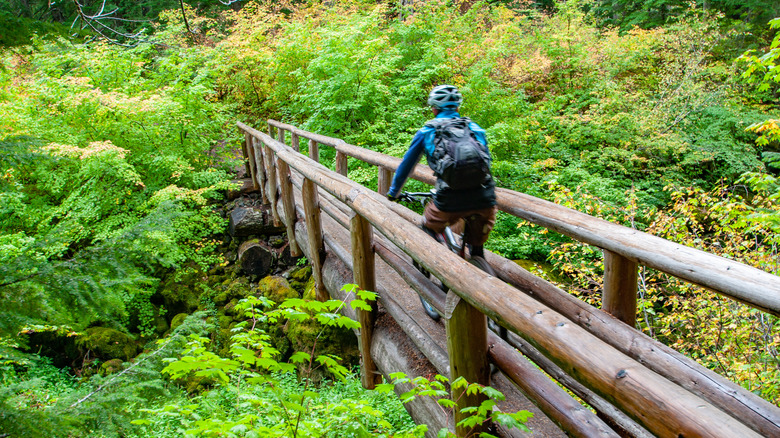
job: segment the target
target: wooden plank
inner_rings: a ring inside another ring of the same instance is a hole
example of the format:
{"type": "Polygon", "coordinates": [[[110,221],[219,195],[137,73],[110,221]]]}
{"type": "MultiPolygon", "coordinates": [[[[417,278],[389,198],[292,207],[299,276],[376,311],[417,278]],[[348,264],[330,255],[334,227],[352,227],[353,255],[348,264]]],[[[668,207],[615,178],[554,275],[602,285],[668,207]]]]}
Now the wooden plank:
{"type": "Polygon", "coordinates": [[[381,195],[386,196],[389,190],[392,180],[392,171],[382,166],[378,166],[378,193],[381,195]]]}
{"type": "MultiPolygon", "coordinates": [[[[735,419],[726,415],[709,403],[645,368],[643,364],[628,357],[607,345],[561,315],[500,280],[487,275],[442,247],[428,245],[429,236],[391,212],[386,199],[300,155],[269,138],[264,140],[282,159],[308,179],[318,181],[326,190],[366,218],[378,230],[438,277],[445,279],[451,291],[525,338],[568,373],[612,403],[620,407],[651,432],[664,436],[672,436],[753,437],[760,436],[735,419]]],[[[252,129],[253,135],[265,135],[252,129]]],[[[772,414],[779,411],[774,407],[772,414]]]]}
{"type": "Polygon", "coordinates": [[[323,240],[320,213],[318,202],[317,186],[309,178],[304,178],[302,186],[302,200],[304,207],[304,211],[310,251],[312,256],[310,261],[312,265],[316,286],[316,298],[320,301],[327,301],[329,296],[322,279],[322,268],[325,255],[325,250],[323,240]]]}
{"type": "Polygon", "coordinates": [[[264,153],[266,166],[266,189],[268,200],[271,206],[271,209],[275,226],[280,226],[282,225],[277,206],[278,194],[276,170],[276,166],[274,164],[275,160],[275,156],[272,150],[266,146],[264,149],[264,153]]]}
{"type": "Polygon", "coordinates": [[[636,324],[638,263],[610,251],[604,250],[604,282],[602,296],[602,309],[633,328],[636,324]]]}
{"type": "MultiPolygon", "coordinates": [[[[358,214],[354,214],[350,221],[350,232],[353,262],[353,277],[355,283],[361,290],[376,291],[376,282],[372,234],[373,230],[369,222],[358,214]]],[[[365,389],[374,389],[377,383],[381,383],[380,375],[370,353],[375,321],[377,316],[377,301],[369,301],[371,310],[358,309],[357,314],[361,326],[360,333],[361,369],[361,381],[365,389]]]]}
{"type": "Polygon", "coordinates": [[[589,438],[616,438],[620,437],[608,425],[576,400],[513,348],[490,331],[488,335],[490,348],[489,355],[507,377],[552,420],[572,437],[589,438]]]}
{"type": "Polygon", "coordinates": [[[294,203],[294,194],[289,166],[282,160],[277,160],[278,175],[280,184],[281,198],[285,219],[284,221],[287,229],[288,240],[290,247],[290,253],[292,257],[300,257],[302,253],[297,243],[295,236],[295,225],[297,218],[294,203]]]}
{"type": "Polygon", "coordinates": [[[338,151],[336,155],[336,162],[335,164],[336,172],[344,176],[348,176],[348,166],[347,155],[340,151],[338,151]]]}
{"type": "MultiPolygon", "coordinates": [[[[488,347],[487,342],[487,321],[485,315],[476,308],[456,294],[452,293],[447,295],[445,310],[445,323],[450,366],[450,382],[463,378],[469,383],[477,383],[481,385],[489,385],[490,370],[487,358],[488,347]]],[[[478,407],[487,398],[480,393],[467,393],[465,387],[452,387],[452,400],[456,402],[456,407],[454,416],[456,425],[456,436],[463,437],[478,434],[487,430],[486,424],[478,425],[473,428],[457,426],[457,423],[467,418],[472,414],[462,414],[461,410],[468,407],[478,407]]]]}
{"type": "Polygon", "coordinates": [[[602,419],[611,429],[626,432],[620,436],[629,436],[633,438],[654,438],[651,434],[619,410],[575,380],[523,339],[510,335],[509,346],[493,334],[488,334],[491,346],[490,356],[499,363],[500,367],[543,412],[572,436],[590,436],[594,433],[599,434],[603,424],[602,419]],[[556,393],[563,390],[548,378],[544,381],[539,382],[533,377],[525,376],[529,372],[538,371],[537,367],[542,370],[594,409],[598,418],[593,421],[591,411],[582,412],[582,405],[571,406],[566,399],[560,400],[556,393]],[[532,369],[528,369],[528,361],[524,358],[512,358],[518,351],[535,364],[532,369]],[[554,384],[553,388],[547,387],[554,384]]]}

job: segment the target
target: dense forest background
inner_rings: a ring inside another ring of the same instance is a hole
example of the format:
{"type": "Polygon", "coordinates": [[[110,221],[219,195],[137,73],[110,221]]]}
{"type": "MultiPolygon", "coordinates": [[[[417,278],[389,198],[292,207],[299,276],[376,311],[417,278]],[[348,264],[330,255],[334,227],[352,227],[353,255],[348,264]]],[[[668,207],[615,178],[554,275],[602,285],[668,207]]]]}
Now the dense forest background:
{"type": "MultiPolygon", "coordinates": [[[[499,185],[553,201],[602,218],[778,273],[780,170],[780,72],[776,67],[780,53],[780,5],[775,1],[574,0],[562,1],[454,1],[239,2],[154,0],[76,1],[10,0],[0,4],[0,350],[0,434],[67,436],[179,436],[184,430],[252,436],[254,425],[241,424],[236,389],[228,385],[195,391],[173,378],[165,358],[194,357],[219,367],[206,344],[214,328],[207,317],[190,318],[172,333],[158,327],[166,316],[157,299],[173,282],[197,291],[207,316],[215,295],[206,279],[224,263],[226,220],[219,207],[239,164],[237,119],[259,127],[269,117],[400,157],[417,129],[431,116],[424,103],[431,86],[447,82],[459,86],[465,96],[462,112],[486,128],[499,185]],[[113,375],[56,363],[56,355],[30,349],[30,336],[67,337],[95,327],[109,327],[146,346],[132,373],[113,375]]],[[[780,403],[777,319],[651,270],[640,271],[640,329],[775,403],[780,403]]],[[[487,246],[502,255],[536,263],[534,270],[597,305],[603,271],[600,252],[502,214],[487,246]]],[[[349,394],[362,402],[363,429],[377,435],[419,434],[394,400],[362,392],[348,379],[320,398],[336,404],[334,394],[349,394]],[[380,410],[393,420],[382,424],[380,410]]],[[[354,167],[349,177],[367,185],[376,185],[375,171],[354,167]]],[[[297,393],[299,381],[280,376],[275,389],[297,393]]]]}

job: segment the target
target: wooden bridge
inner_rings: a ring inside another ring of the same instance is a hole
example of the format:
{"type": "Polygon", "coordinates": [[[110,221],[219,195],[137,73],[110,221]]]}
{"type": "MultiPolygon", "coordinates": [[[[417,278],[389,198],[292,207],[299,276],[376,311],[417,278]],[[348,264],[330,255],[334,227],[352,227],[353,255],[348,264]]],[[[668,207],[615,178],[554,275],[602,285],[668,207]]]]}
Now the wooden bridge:
{"type": "MultiPolygon", "coordinates": [[[[441,245],[435,245],[419,227],[421,216],[384,198],[400,159],[347,144],[342,140],[307,132],[269,119],[267,134],[238,122],[238,127],[245,136],[244,155],[254,184],[272,209],[275,220],[286,225],[293,255],[305,254],[313,266],[318,298],[351,299],[340,289],[348,282],[379,293],[379,301],[371,311],[344,310],[359,322],[363,385],[370,388],[391,372],[402,371],[411,376],[441,374],[493,386],[508,396],[501,410],[532,409],[538,414],[529,424],[535,436],[616,437],[780,437],[780,412],[779,408],[635,329],[638,266],[642,265],[661,271],[775,315],[780,315],[780,278],[745,265],[624,227],[518,192],[497,188],[498,207],[503,211],[604,250],[603,309],[596,309],[504,258],[486,252],[487,261],[495,268],[498,278],[485,274],[441,245]],[[347,178],[348,159],[358,160],[378,167],[378,193],[347,178]],[[416,294],[423,296],[445,315],[443,325],[425,317],[416,294]],[[511,331],[508,343],[486,329],[486,314],[511,331]],[[414,259],[451,289],[446,295],[411,265],[414,259]],[[335,148],[335,173],[319,163],[319,147],[335,148]],[[301,140],[308,141],[308,156],[298,153],[301,140]],[[501,372],[490,376],[489,363],[495,364],[501,372]]],[[[442,427],[452,427],[453,421],[432,399],[418,398],[407,406],[414,420],[429,425],[430,437],[442,427]]],[[[434,177],[430,170],[418,165],[411,178],[433,185],[434,177]]],[[[500,429],[501,436],[528,436],[520,431],[500,429]]],[[[459,404],[475,404],[472,397],[460,397],[459,404]]],[[[471,431],[458,429],[458,437],[471,431]]]]}

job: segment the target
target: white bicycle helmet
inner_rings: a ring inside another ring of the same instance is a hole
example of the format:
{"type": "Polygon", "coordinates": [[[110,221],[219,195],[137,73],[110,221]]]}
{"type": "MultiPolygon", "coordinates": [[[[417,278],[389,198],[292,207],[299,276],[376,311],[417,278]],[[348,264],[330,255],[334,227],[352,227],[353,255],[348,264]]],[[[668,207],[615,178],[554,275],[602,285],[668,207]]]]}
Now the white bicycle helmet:
{"type": "Polygon", "coordinates": [[[430,94],[427,102],[429,106],[440,109],[446,109],[444,108],[453,109],[459,107],[461,104],[463,99],[461,94],[455,86],[449,85],[441,85],[433,88],[430,94]]]}

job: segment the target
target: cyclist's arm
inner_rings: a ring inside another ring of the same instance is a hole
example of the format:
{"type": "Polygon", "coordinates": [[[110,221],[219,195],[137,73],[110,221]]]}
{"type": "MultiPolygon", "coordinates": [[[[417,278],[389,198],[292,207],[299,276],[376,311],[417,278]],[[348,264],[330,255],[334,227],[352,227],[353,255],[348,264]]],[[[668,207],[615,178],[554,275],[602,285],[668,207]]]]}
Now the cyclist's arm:
{"type": "Polygon", "coordinates": [[[402,161],[394,175],[390,188],[387,195],[394,198],[399,194],[410,174],[420,160],[422,155],[425,150],[424,139],[424,135],[422,131],[418,131],[413,139],[409,149],[404,156],[402,161]]]}
{"type": "MultiPolygon", "coordinates": [[[[479,126],[479,125],[472,121],[469,126],[470,130],[475,134],[477,140],[485,146],[487,145],[486,133],[484,129],[479,126]]],[[[486,148],[489,155],[489,150],[486,146],[486,148]]]]}

